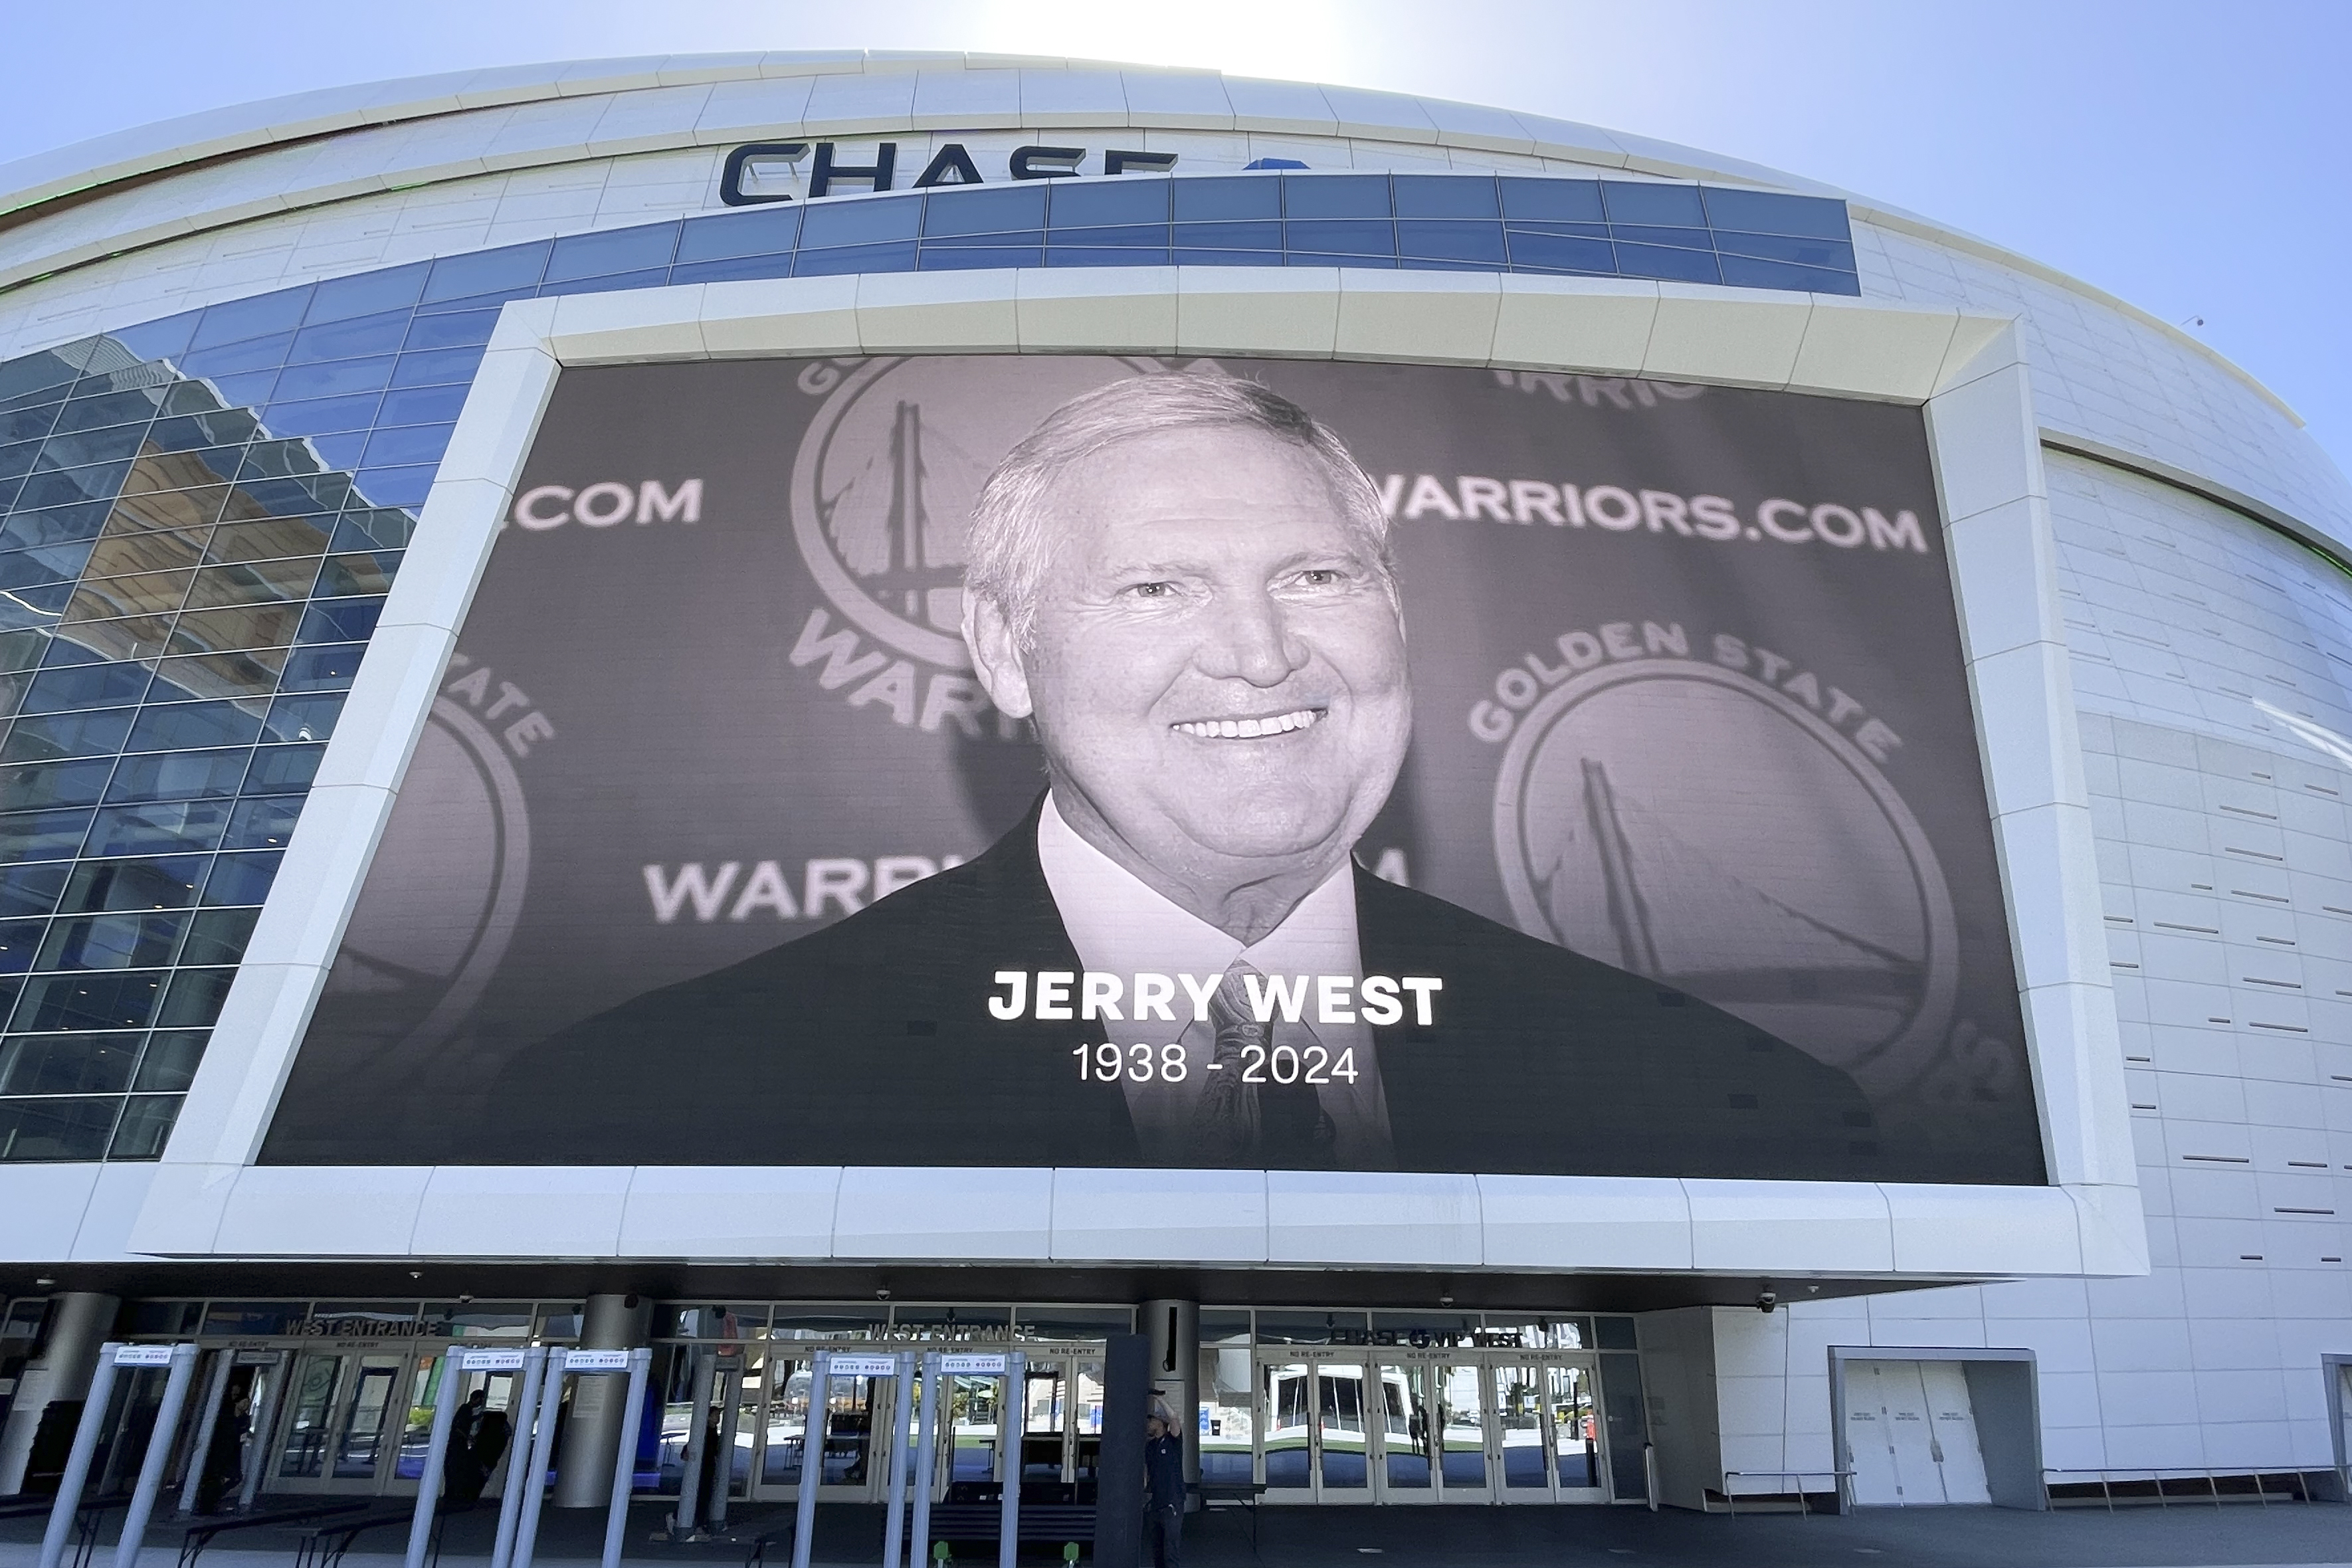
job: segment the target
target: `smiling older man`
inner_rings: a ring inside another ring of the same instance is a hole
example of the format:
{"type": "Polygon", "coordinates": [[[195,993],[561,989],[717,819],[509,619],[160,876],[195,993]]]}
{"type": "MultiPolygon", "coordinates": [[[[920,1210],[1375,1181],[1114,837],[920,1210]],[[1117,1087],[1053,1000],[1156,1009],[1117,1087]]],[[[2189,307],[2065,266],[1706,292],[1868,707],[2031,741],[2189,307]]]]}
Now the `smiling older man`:
{"type": "Polygon", "coordinates": [[[982,682],[1001,711],[1034,723],[1049,785],[1028,816],[980,858],[885,899],[824,931],[596,1016],[529,1050],[503,1074],[484,1129],[497,1159],[609,1163],[1149,1165],[1831,1178],[1874,1174],[1878,1138],[1862,1097],[1844,1075],[1695,999],[1362,872],[1352,851],[1392,789],[1412,732],[1405,636],[1380,497],[1335,437],[1295,405],[1254,383],[1189,373],[1118,381],[1056,409],[990,476],[971,515],[964,635],[982,682]]]}

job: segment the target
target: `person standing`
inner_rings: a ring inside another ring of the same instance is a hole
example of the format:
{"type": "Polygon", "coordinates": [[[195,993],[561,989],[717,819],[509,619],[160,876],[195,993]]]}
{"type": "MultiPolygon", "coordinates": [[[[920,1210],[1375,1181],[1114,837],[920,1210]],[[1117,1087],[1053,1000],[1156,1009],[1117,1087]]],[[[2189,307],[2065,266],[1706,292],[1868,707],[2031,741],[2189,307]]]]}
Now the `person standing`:
{"type": "Polygon", "coordinates": [[[1181,1436],[1174,1431],[1165,1405],[1156,1406],[1146,1423],[1147,1438],[1144,1454],[1147,1490],[1147,1515],[1155,1568],[1180,1568],[1181,1539],[1185,1501],[1184,1447],[1181,1436]]]}

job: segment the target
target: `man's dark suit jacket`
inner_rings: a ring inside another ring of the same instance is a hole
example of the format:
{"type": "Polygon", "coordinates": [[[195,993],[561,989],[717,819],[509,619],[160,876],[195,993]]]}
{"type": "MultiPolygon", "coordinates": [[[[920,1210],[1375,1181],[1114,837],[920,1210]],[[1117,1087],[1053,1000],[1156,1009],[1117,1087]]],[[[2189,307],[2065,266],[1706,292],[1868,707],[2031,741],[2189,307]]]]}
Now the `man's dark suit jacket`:
{"type": "MultiPolygon", "coordinates": [[[[1040,868],[1035,811],[979,858],[896,892],[835,925],[718,972],[640,996],[529,1047],[502,1070],[476,1146],[499,1163],[1131,1166],[1144,1163],[1120,1086],[1080,1079],[1074,1047],[1121,1037],[1117,1023],[995,1021],[986,1009],[997,970],[1076,971],[1082,968],[1040,868]]],[[[1373,1030],[1400,1170],[1428,1172],[1869,1180],[1883,1171],[1867,1104],[1848,1077],[1719,1010],[1667,987],[1534,939],[1435,898],[1388,883],[1355,870],[1363,973],[1443,978],[1429,1027],[1405,1023],[1373,1030]]]]}

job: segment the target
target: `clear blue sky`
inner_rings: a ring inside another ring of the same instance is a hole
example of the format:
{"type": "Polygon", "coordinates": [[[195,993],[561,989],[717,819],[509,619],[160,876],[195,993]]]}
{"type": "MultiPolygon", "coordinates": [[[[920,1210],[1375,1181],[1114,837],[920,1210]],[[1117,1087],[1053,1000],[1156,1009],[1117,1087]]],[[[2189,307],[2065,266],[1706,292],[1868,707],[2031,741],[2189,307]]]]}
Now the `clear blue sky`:
{"type": "Polygon", "coordinates": [[[946,48],[1055,54],[1177,64],[1424,93],[1528,110],[1680,142],[1804,174],[1919,212],[2038,258],[2194,331],[2295,405],[2342,467],[2352,469],[2347,265],[2352,263],[2352,5],[2340,0],[2,0],[8,73],[0,100],[0,162],[133,124],[317,86],[530,60],[703,50],[821,47],[946,48]]]}

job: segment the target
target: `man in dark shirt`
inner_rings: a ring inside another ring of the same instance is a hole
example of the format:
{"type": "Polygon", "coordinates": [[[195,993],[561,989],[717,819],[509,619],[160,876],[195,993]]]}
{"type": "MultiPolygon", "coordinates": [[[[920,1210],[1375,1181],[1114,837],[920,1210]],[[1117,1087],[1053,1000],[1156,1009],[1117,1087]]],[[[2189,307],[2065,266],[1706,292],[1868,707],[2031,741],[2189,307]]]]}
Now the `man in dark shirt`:
{"type": "Polygon", "coordinates": [[[1179,1568],[1185,1496],[1183,1441],[1160,1409],[1147,1418],[1147,1440],[1144,1450],[1147,1489],[1148,1520],[1156,1568],[1179,1568]]]}

